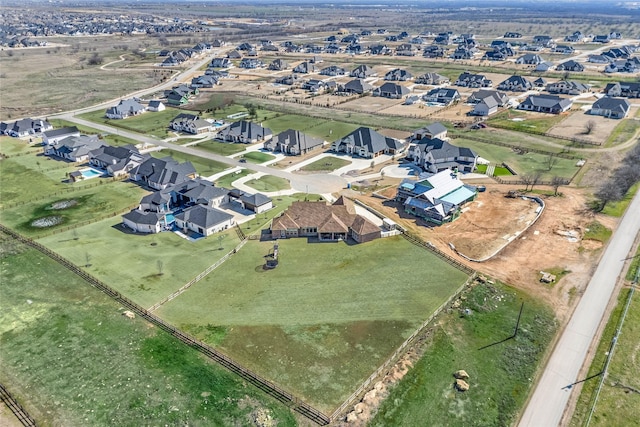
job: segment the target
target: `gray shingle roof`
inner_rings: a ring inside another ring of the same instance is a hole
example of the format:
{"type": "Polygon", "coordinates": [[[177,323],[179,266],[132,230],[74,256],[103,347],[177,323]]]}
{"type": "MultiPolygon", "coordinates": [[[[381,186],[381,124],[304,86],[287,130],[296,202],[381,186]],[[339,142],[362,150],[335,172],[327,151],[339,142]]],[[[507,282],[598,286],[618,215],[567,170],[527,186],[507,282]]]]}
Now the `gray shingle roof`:
{"type": "Polygon", "coordinates": [[[185,222],[193,224],[204,229],[210,228],[216,225],[220,224],[233,218],[233,216],[220,210],[200,205],[195,205],[176,215],[175,218],[185,222]]]}

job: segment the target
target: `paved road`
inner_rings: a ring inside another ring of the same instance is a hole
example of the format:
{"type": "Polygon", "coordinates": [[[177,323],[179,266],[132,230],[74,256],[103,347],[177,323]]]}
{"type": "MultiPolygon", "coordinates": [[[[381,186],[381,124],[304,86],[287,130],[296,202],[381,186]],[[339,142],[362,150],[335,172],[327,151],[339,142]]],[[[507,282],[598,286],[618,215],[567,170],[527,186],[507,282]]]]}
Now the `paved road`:
{"type": "Polygon", "coordinates": [[[258,172],[276,176],[289,180],[292,188],[300,192],[306,192],[314,194],[321,194],[337,192],[346,187],[346,180],[339,176],[328,174],[322,174],[302,175],[260,165],[249,163],[242,163],[236,159],[197,149],[164,141],[158,138],[154,138],[106,125],[93,122],[68,114],[63,114],[55,116],[79,124],[94,128],[103,132],[120,135],[140,142],[160,146],[171,149],[175,151],[217,161],[232,166],[230,167],[238,166],[258,172]]]}
{"type": "Polygon", "coordinates": [[[519,423],[520,427],[556,427],[560,423],[572,390],[565,387],[579,380],[577,376],[585,360],[588,351],[611,297],[627,256],[640,229],[640,191],[634,198],[611,239],[589,284],[566,328],[562,334],[528,405],[519,423]]]}

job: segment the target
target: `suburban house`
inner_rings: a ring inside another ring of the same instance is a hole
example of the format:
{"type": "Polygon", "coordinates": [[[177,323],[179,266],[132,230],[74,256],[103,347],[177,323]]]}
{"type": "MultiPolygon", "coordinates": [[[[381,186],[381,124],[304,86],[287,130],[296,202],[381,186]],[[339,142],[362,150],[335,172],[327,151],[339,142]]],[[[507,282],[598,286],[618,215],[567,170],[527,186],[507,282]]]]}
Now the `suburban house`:
{"type": "Polygon", "coordinates": [[[417,77],[415,80],[415,84],[434,85],[442,85],[451,83],[449,79],[439,74],[430,72],[417,77]]]}
{"type": "Polygon", "coordinates": [[[212,75],[207,75],[203,75],[192,78],[190,88],[212,88],[218,84],[218,78],[212,75]]]}
{"type": "Polygon", "coordinates": [[[460,100],[460,96],[459,92],[455,89],[447,88],[434,88],[422,96],[422,99],[426,102],[431,102],[449,105],[460,100]]]}
{"type": "MultiPolygon", "coordinates": [[[[497,50],[493,51],[487,51],[482,57],[483,60],[498,61],[505,61],[509,58],[508,57],[513,55],[512,51],[511,53],[510,51],[511,55],[501,50],[497,50]]],[[[509,50],[511,51],[510,47],[509,50]]]]}
{"type": "Polygon", "coordinates": [[[112,119],[125,119],[131,116],[139,115],[143,113],[147,110],[146,107],[141,104],[137,101],[133,99],[125,99],[127,100],[122,100],[115,106],[111,107],[107,109],[105,114],[107,118],[112,119]]]}
{"type": "Polygon", "coordinates": [[[506,91],[523,92],[527,91],[533,88],[532,83],[524,77],[514,75],[505,80],[498,85],[498,89],[506,91]]]}
{"type": "Polygon", "coordinates": [[[229,58],[213,58],[211,61],[210,66],[214,68],[229,68],[233,67],[233,64],[229,58]]]}
{"type": "Polygon", "coordinates": [[[117,177],[127,174],[135,167],[151,157],[147,154],[140,154],[138,150],[134,147],[129,145],[120,147],[116,147],[104,145],[89,152],[89,162],[91,166],[104,170],[110,176],[117,177]]]}
{"type": "Polygon", "coordinates": [[[312,73],[317,71],[317,67],[312,63],[307,61],[305,61],[293,68],[293,72],[298,73],[312,73]]]}
{"type": "Polygon", "coordinates": [[[538,88],[542,88],[547,86],[548,83],[547,82],[544,78],[540,77],[533,81],[533,83],[534,87],[538,88]]]}
{"type": "Polygon", "coordinates": [[[239,197],[235,199],[241,206],[243,209],[250,210],[257,214],[264,212],[273,208],[273,203],[272,199],[267,196],[260,193],[252,194],[242,192],[242,193],[239,197]]]}
{"type": "Polygon", "coordinates": [[[590,54],[588,58],[588,62],[592,63],[601,64],[608,64],[611,60],[611,58],[607,56],[600,54],[590,54]]]}
{"type": "Polygon", "coordinates": [[[381,45],[380,44],[376,45],[373,45],[369,47],[369,54],[372,55],[387,55],[391,54],[391,50],[385,45],[381,45]]]}
{"type": "Polygon", "coordinates": [[[406,147],[406,143],[400,141],[383,135],[370,128],[364,127],[360,127],[345,137],[336,141],[332,144],[331,149],[336,152],[343,152],[354,156],[358,156],[366,158],[373,158],[385,154],[395,155],[404,151],[406,147]]]}
{"type": "Polygon", "coordinates": [[[431,173],[436,173],[446,169],[458,170],[461,172],[474,172],[478,155],[472,150],[468,148],[455,146],[444,140],[438,139],[423,138],[410,146],[406,157],[410,159],[424,170],[431,173]]]}
{"type": "Polygon", "coordinates": [[[334,65],[323,68],[323,69],[320,70],[319,74],[329,76],[338,76],[345,75],[346,71],[342,68],[338,66],[334,65]]]}
{"type": "Polygon", "coordinates": [[[16,121],[12,123],[0,122],[0,134],[5,134],[14,137],[23,137],[31,135],[39,134],[46,131],[52,130],[53,126],[45,120],[39,119],[24,118],[16,121]]]}
{"type": "Polygon", "coordinates": [[[213,128],[212,124],[209,121],[201,119],[197,115],[185,113],[181,113],[169,123],[169,128],[175,131],[189,133],[194,135],[211,131],[213,128]]]}
{"type": "Polygon", "coordinates": [[[509,101],[509,97],[506,93],[495,90],[482,89],[472,93],[468,98],[466,102],[476,104],[484,100],[485,98],[490,97],[494,98],[498,106],[502,107],[506,105],[509,101]]]}
{"type": "Polygon", "coordinates": [[[179,163],[169,156],[160,159],[151,157],[147,159],[139,165],[131,169],[129,175],[131,180],[136,182],[140,181],[157,190],[161,190],[170,185],[178,184],[196,177],[196,170],[190,162],[179,163]]]}
{"type": "Polygon", "coordinates": [[[438,122],[434,122],[415,131],[410,138],[411,141],[417,141],[421,140],[425,138],[430,139],[447,139],[447,128],[442,124],[438,122]]]}
{"type": "Polygon", "coordinates": [[[554,83],[548,84],[545,89],[550,93],[559,94],[564,94],[577,95],[582,93],[586,93],[590,91],[590,86],[586,84],[575,81],[562,80],[554,83]]]}
{"type": "Polygon", "coordinates": [[[523,102],[519,104],[517,108],[523,110],[547,113],[558,114],[566,111],[570,109],[572,105],[572,100],[567,98],[562,98],[558,96],[540,94],[538,95],[529,95],[523,102]]]}
{"type": "Polygon", "coordinates": [[[55,144],[46,146],[44,154],[50,156],[55,156],[74,162],[88,161],[90,152],[102,146],[103,142],[95,135],[81,135],[79,136],[70,136],[57,141],[55,144]]]}
{"type": "Polygon", "coordinates": [[[394,83],[390,82],[386,82],[381,86],[373,90],[373,96],[378,96],[393,99],[399,99],[410,93],[410,89],[404,86],[394,83]]]}
{"type": "Polygon", "coordinates": [[[452,171],[447,169],[420,180],[403,179],[397,190],[396,201],[401,203],[405,212],[423,219],[427,221],[438,225],[452,221],[459,217],[464,204],[475,199],[477,192],[476,188],[463,183],[452,171]]]}
{"type": "Polygon", "coordinates": [[[578,42],[583,42],[586,37],[581,31],[576,31],[570,35],[566,36],[564,40],[567,42],[577,43],[578,42]]]}
{"type": "Polygon", "coordinates": [[[291,75],[284,76],[277,78],[276,77],[275,84],[294,85],[292,84],[299,82],[297,81],[301,81],[301,79],[300,75],[296,74],[289,74],[291,75]]]}
{"type": "Polygon", "coordinates": [[[640,59],[636,57],[632,57],[632,58],[616,60],[611,61],[605,68],[604,71],[607,73],[621,72],[634,73],[640,70],[640,59]]]}
{"type": "Polygon", "coordinates": [[[242,121],[235,122],[218,134],[217,138],[227,142],[242,143],[248,144],[265,141],[271,139],[272,135],[271,130],[256,123],[242,120],[242,121]]]}
{"type": "Polygon", "coordinates": [[[187,209],[175,215],[175,225],[186,234],[190,231],[200,234],[206,237],[212,234],[223,231],[233,226],[235,222],[233,215],[227,213],[215,208],[198,204],[187,208],[187,209]]]}
{"type": "Polygon", "coordinates": [[[134,209],[122,216],[124,225],[130,229],[137,233],[158,233],[166,227],[166,218],[164,214],[153,212],[148,212],[134,209]]]}
{"type": "Polygon", "coordinates": [[[464,72],[458,78],[454,84],[458,86],[465,87],[477,88],[484,87],[492,87],[492,81],[488,79],[483,75],[479,74],[475,74],[464,72]]]}
{"type": "Polygon", "coordinates": [[[397,45],[396,52],[395,52],[397,56],[415,56],[417,49],[416,47],[409,43],[403,43],[398,46],[397,45]]]}
{"type": "Polygon", "coordinates": [[[412,78],[412,74],[405,70],[399,69],[393,69],[386,73],[384,77],[384,80],[391,81],[404,81],[411,80],[412,78]]]}
{"type": "Polygon", "coordinates": [[[609,118],[620,119],[624,118],[628,115],[630,108],[630,104],[628,100],[624,98],[603,97],[597,100],[592,106],[589,114],[603,116],[609,118]]]}
{"type": "Polygon", "coordinates": [[[556,66],[556,70],[559,71],[563,71],[580,72],[584,71],[584,66],[581,64],[573,60],[569,60],[556,66]]]}
{"type": "Polygon", "coordinates": [[[320,139],[312,137],[302,132],[293,129],[289,129],[280,133],[264,143],[264,149],[271,151],[280,152],[291,155],[299,155],[304,154],[315,149],[321,148],[324,145],[324,141],[320,139]]]}
{"type": "Polygon", "coordinates": [[[268,70],[275,71],[281,71],[285,70],[289,68],[289,64],[284,60],[279,58],[274,60],[269,64],[268,69],[268,70]]]}
{"type": "Polygon", "coordinates": [[[356,78],[363,79],[369,77],[377,76],[377,74],[373,68],[367,65],[360,65],[351,71],[349,75],[356,78]]]}
{"type": "Polygon", "coordinates": [[[475,50],[464,47],[459,46],[450,56],[449,58],[456,60],[472,59],[474,56],[474,51],[475,50]]]}
{"type": "Polygon", "coordinates": [[[534,71],[539,72],[545,72],[549,71],[553,68],[554,64],[552,62],[548,61],[544,61],[536,65],[536,67],[534,71]]]}
{"type": "Polygon", "coordinates": [[[249,69],[263,68],[265,65],[261,60],[257,58],[253,58],[245,57],[240,61],[239,66],[240,68],[249,69]]]}
{"type": "Polygon", "coordinates": [[[640,97],[640,82],[617,82],[615,83],[608,83],[604,90],[605,95],[612,97],[619,97],[636,98],[640,97]]]}
{"type": "Polygon", "coordinates": [[[167,108],[166,107],[164,103],[158,100],[152,100],[148,102],[147,111],[157,112],[163,111],[167,108]]]}
{"type": "Polygon", "coordinates": [[[324,242],[346,240],[350,237],[358,243],[364,243],[381,237],[381,229],[376,225],[366,218],[356,213],[354,204],[349,200],[341,197],[332,204],[328,204],[324,202],[296,201],[278,217],[273,218],[270,229],[272,239],[300,237],[314,238],[324,242]]]}
{"type": "Polygon", "coordinates": [[[517,32],[509,32],[511,31],[507,32],[502,36],[505,38],[521,38],[522,36],[522,34],[517,32]]]}
{"type": "Polygon", "coordinates": [[[353,94],[364,94],[373,91],[373,86],[365,81],[361,79],[355,79],[346,83],[345,85],[338,88],[338,92],[353,94]]]}
{"type": "Polygon", "coordinates": [[[535,35],[533,39],[534,44],[547,48],[551,48],[555,47],[555,45],[554,41],[550,36],[546,35],[535,35]]]}
{"type": "Polygon", "coordinates": [[[575,49],[571,46],[565,45],[558,45],[552,50],[556,53],[565,54],[565,55],[574,53],[575,49]]]}
{"type": "Polygon", "coordinates": [[[445,50],[440,46],[436,45],[431,45],[423,48],[423,57],[430,58],[444,58],[445,54],[445,50]]]}
{"type": "Polygon", "coordinates": [[[44,146],[51,145],[55,145],[59,141],[68,137],[80,137],[80,132],[76,126],[71,127],[66,127],[58,129],[49,130],[42,133],[42,141],[44,146]]]}
{"type": "Polygon", "coordinates": [[[595,43],[608,43],[610,42],[610,38],[609,34],[604,34],[606,35],[596,35],[594,36],[592,41],[595,43]]]}
{"type": "Polygon", "coordinates": [[[213,208],[230,203],[229,192],[226,188],[216,187],[212,182],[201,178],[194,178],[174,185],[165,190],[171,192],[173,202],[178,206],[189,206],[197,204],[213,208]]]}
{"type": "Polygon", "coordinates": [[[539,55],[535,54],[532,54],[528,53],[530,54],[525,54],[516,59],[516,64],[538,65],[539,64],[543,62],[543,60],[539,55]]]}

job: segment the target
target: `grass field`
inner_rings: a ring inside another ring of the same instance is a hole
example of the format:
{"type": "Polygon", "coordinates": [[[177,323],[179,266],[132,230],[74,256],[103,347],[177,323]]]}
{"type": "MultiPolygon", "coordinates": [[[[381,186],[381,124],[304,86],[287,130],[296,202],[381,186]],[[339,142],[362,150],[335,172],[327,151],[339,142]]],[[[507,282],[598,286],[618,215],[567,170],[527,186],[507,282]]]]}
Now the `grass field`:
{"type": "Polygon", "coordinates": [[[243,169],[238,173],[234,172],[224,175],[214,182],[217,187],[222,187],[230,189],[234,188],[231,184],[238,179],[248,175],[254,173],[253,171],[247,169],[243,169]]]}
{"type": "MultiPolygon", "coordinates": [[[[495,166],[495,170],[494,171],[493,176],[511,176],[512,174],[507,168],[500,166],[495,166]]],[[[477,165],[476,168],[476,172],[481,173],[486,173],[487,167],[487,165],[477,165]]]]}
{"type": "Polygon", "coordinates": [[[355,124],[331,120],[325,121],[316,120],[313,126],[304,130],[304,132],[310,135],[324,140],[329,142],[333,142],[344,137],[359,127],[359,126],[355,124]]]}
{"type": "Polygon", "coordinates": [[[272,160],[276,158],[275,156],[271,154],[258,151],[252,151],[240,156],[245,159],[249,162],[259,164],[272,160]]]}
{"type": "Polygon", "coordinates": [[[477,285],[468,292],[459,309],[443,315],[442,321],[433,328],[428,338],[424,355],[400,382],[393,388],[369,426],[414,426],[417,419],[421,425],[462,426],[507,426],[512,425],[528,394],[536,368],[553,336],[556,328],[552,310],[524,294],[499,284],[494,286],[477,285]],[[453,373],[461,369],[465,369],[470,376],[468,382],[471,388],[465,393],[455,392],[453,373]],[[520,307],[524,303],[519,332],[516,338],[500,342],[513,334],[520,307]],[[464,309],[471,309],[470,314],[464,313],[464,309]]]}
{"type": "Polygon", "coordinates": [[[197,144],[197,148],[210,152],[221,155],[226,156],[232,155],[244,151],[247,147],[243,144],[226,143],[212,140],[201,143],[197,144]]]}
{"type": "Polygon", "coordinates": [[[101,221],[70,231],[43,238],[40,242],[80,266],[86,265],[88,253],[90,267],[85,268],[89,272],[144,307],[149,307],[178,289],[183,285],[234,248],[240,242],[235,231],[231,230],[209,238],[191,242],[171,232],[146,235],[127,234],[121,226],[122,218],[119,216],[101,221]],[[217,239],[222,235],[222,240],[217,239]]]}
{"type": "Polygon", "coordinates": [[[493,163],[506,163],[520,175],[537,172],[541,172],[543,180],[547,180],[554,176],[569,178],[579,170],[575,165],[577,160],[570,159],[566,159],[548,155],[529,152],[525,154],[516,154],[511,148],[494,145],[461,138],[456,138],[453,143],[458,146],[468,147],[474,150],[479,156],[488,160],[493,163]],[[550,162],[553,166],[549,169],[550,162]]]}
{"type": "Polygon", "coordinates": [[[344,159],[332,156],[328,156],[315,161],[302,167],[300,170],[305,171],[309,171],[316,172],[323,171],[330,172],[340,168],[348,165],[352,163],[351,161],[344,159]]]}
{"type": "Polygon", "coordinates": [[[165,110],[157,112],[146,112],[143,114],[125,119],[108,119],[105,115],[105,111],[99,110],[82,114],[78,116],[94,122],[138,132],[140,133],[153,135],[163,139],[169,136],[170,130],[168,127],[170,122],[182,112],[168,106],[165,110]]]}
{"type": "Polygon", "coordinates": [[[35,153],[42,152],[42,146],[39,144],[33,144],[26,140],[11,137],[7,136],[0,136],[0,154],[6,157],[26,154],[27,153],[35,153]]]}
{"type": "Polygon", "coordinates": [[[387,358],[408,335],[464,282],[466,275],[440,260],[429,252],[413,245],[398,236],[357,245],[343,243],[309,243],[304,239],[280,240],[279,267],[268,271],[263,270],[264,257],[272,247],[272,242],[249,241],[240,251],[205,279],[159,309],[158,315],[216,345],[237,360],[326,410],[334,408],[387,358]],[[429,265],[429,275],[417,275],[414,268],[418,265],[429,265]]]}
{"type": "Polygon", "coordinates": [[[260,408],[266,409],[280,427],[295,426],[296,422],[288,409],[178,341],[139,318],[129,319],[122,315],[122,307],[52,260],[0,235],[1,276],[0,289],[0,380],[36,420],[41,426],[188,425],[252,425],[251,413],[260,408]]]}
{"type": "Polygon", "coordinates": [[[80,132],[84,134],[93,135],[97,134],[102,136],[104,141],[108,144],[114,146],[121,146],[130,144],[135,146],[139,142],[132,139],[123,136],[111,134],[105,134],[98,130],[94,128],[74,123],[69,121],[58,119],[51,119],[50,122],[55,128],[67,127],[71,127],[73,126],[77,127],[80,132]]]}
{"type": "MultiPolygon", "coordinates": [[[[590,425],[595,426],[625,426],[636,425],[640,417],[640,387],[640,380],[638,376],[637,361],[640,344],[640,293],[635,292],[621,331],[614,354],[608,368],[607,376],[600,393],[590,425]]],[[[602,371],[607,353],[610,349],[611,341],[615,335],[630,289],[623,289],[618,299],[618,303],[611,316],[604,331],[590,368],[586,378],[597,374],[602,371]]],[[[595,391],[600,381],[600,376],[584,383],[570,426],[575,427],[584,426],[590,410],[594,402],[595,391]]]]}
{"type": "Polygon", "coordinates": [[[164,150],[151,152],[152,157],[163,158],[167,156],[171,156],[175,160],[179,162],[183,162],[187,161],[191,162],[199,175],[208,176],[221,172],[230,167],[223,163],[201,157],[194,156],[168,149],[162,149],[164,150]]]}
{"type": "Polygon", "coordinates": [[[612,230],[606,227],[596,220],[594,220],[585,227],[585,232],[583,238],[585,240],[593,240],[601,242],[606,243],[611,236],[612,230]]]}
{"type": "Polygon", "coordinates": [[[620,201],[607,203],[601,213],[608,215],[617,217],[621,217],[627,208],[634,196],[640,188],[640,183],[637,183],[631,187],[620,201]]]}
{"type": "Polygon", "coordinates": [[[290,187],[289,181],[285,179],[271,175],[265,175],[257,179],[253,179],[246,182],[244,184],[255,189],[259,191],[266,192],[280,191],[281,190],[289,189],[290,187]]]}
{"type": "Polygon", "coordinates": [[[535,114],[522,112],[511,109],[510,110],[499,113],[493,116],[487,120],[487,124],[499,126],[510,130],[528,132],[532,131],[546,133],[550,128],[564,120],[565,116],[561,115],[535,114]],[[513,120],[515,118],[524,120],[513,120]]]}
{"type": "Polygon", "coordinates": [[[610,147],[626,142],[636,134],[640,128],[640,122],[630,119],[624,119],[616,126],[609,136],[604,144],[605,147],[610,147]]]}
{"type": "Polygon", "coordinates": [[[636,273],[640,274],[640,248],[639,246],[634,258],[632,261],[626,276],[626,279],[630,281],[634,280],[636,273]]]}

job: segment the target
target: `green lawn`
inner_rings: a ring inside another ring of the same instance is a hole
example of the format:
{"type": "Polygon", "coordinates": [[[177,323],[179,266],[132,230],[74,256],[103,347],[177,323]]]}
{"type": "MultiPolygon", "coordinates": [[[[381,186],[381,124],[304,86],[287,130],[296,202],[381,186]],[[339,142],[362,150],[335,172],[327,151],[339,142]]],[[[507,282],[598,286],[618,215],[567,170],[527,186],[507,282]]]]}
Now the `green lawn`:
{"type": "Polygon", "coordinates": [[[96,134],[103,135],[103,140],[108,144],[113,146],[134,145],[138,144],[138,141],[125,137],[119,135],[109,134],[104,134],[100,131],[94,128],[82,125],[77,124],[73,122],[68,121],[59,119],[53,119],[49,121],[55,128],[68,127],[74,126],[78,128],[81,133],[85,134],[92,135],[96,134]]]}
{"type": "MultiPolygon", "coordinates": [[[[1,221],[5,225],[31,237],[35,237],[49,234],[53,231],[63,230],[117,214],[138,204],[141,197],[149,193],[137,185],[129,182],[113,182],[68,193],[64,193],[47,197],[35,202],[5,209],[1,213],[1,221]],[[63,220],[58,226],[39,228],[30,225],[34,220],[52,216],[59,217],[63,220]],[[65,209],[52,209],[52,204],[67,200],[72,200],[78,203],[65,209]]],[[[105,249],[109,245],[105,243],[105,249]]]]}
{"type": "Polygon", "coordinates": [[[82,114],[79,117],[95,122],[117,127],[145,134],[154,135],[161,138],[166,138],[169,134],[168,124],[183,111],[169,107],[164,110],[159,112],[147,112],[143,114],[125,119],[108,119],[105,115],[105,111],[100,110],[82,114]]]}
{"type": "Polygon", "coordinates": [[[406,337],[464,282],[466,275],[423,249],[416,247],[400,237],[392,237],[358,245],[339,243],[308,243],[306,239],[279,240],[279,267],[268,271],[263,270],[264,259],[274,242],[250,241],[235,255],[205,279],[159,309],[160,316],[211,343],[241,362],[325,410],[332,410],[344,399],[392,353],[406,337]],[[415,275],[415,265],[429,265],[429,275],[415,275]]]}
{"type": "Polygon", "coordinates": [[[32,152],[35,153],[42,152],[42,146],[39,144],[32,144],[27,141],[17,138],[6,136],[0,136],[0,153],[4,156],[10,156],[21,155],[32,152]]]}
{"type": "Polygon", "coordinates": [[[270,192],[284,190],[290,188],[289,181],[283,178],[278,177],[271,175],[266,175],[257,179],[253,179],[244,183],[246,185],[255,189],[262,192],[270,192]]]}
{"type": "Polygon", "coordinates": [[[146,235],[138,235],[128,234],[120,225],[123,219],[119,216],[94,223],[76,230],[54,235],[41,239],[41,243],[79,265],[85,266],[88,253],[91,266],[86,268],[89,272],[144,307],[149,307],[178,289],[234,248],[240,242],[234,230],[193,242],[186,240],[171,232],[146,235]],[[158,262],[162,263],[161,269],[158,262]]]}
{"type": "Polygon", "coordinates": [[[566,116],[556,115],[536,115],[531,118],[533,114],[516,111],[509,108],[509,110],[496,114],[487,120],[487,124],[498,126],[515,131],[529,132],[533,131],[543,133],[547,132],[550,128],[559,123],[566,118],[566,116]],[[521,121],[513,120],[514,118],[519,119],[525,119],[521,121]]]}
{"type": "MultiPolygon", "coordinates": [[[[636,390],[640,390],[640,380],[638,376],[637,358],[640,347],[640,293],[636,291],[628,311],[611,361],[609,365],[607,377],[600,392],[590,426],[626,426],[635,425],[640,417],[640,395],[636,390]]],[[[598,374],[602,371],[606,356],[619,323],[629,293],[629,289],[623,289],[618,298],[618,303],[610,317],[586,377],[598,374]]],[[[584,426],[590,410],[594,403],[595,391],[600,381],[600,376],[584,383],[575,411],[571,420],[571,427],[579,427],[584,426]]]]}
{"type": "Polygon", "coordinates": [[[251,425],[251,412],[261,408],[266,409],[280,427],[296,425],[295,419],[287,408],[170,336],[141,319],[129,319],[122,315],[122,307],[66,269],[33,249],[27,249],[13,240],[0,235],[1,277],[0,296],[0,380],[41,426],[93,426],[182,425],[207,426],[220,425],[251,425]]]}
{"type": "Polygon", "coordinates": [[[640,129],[640,124],[637,120],[629,119],[623,119],[613,130],[607,139],[604,145],[605,147],[609,147],[624,143],[634,136],[636,132],[640,129]]]}
{"type": "Polygon", "coordinates": [[[202,149],[202,150],[225,156],[228,156],[244,151],[247,147],[243,144],[226,143],[212,140],[201,143],[197,144],[197,148],[202,149]]]}
{"type": "Polygon", "coordinates": [[[324,140],[329,142],[333,142],[344,137],[359,127],[357,124],[348,123],[334,120],[322,121],[315,119],[318,123],[309,128],[305,129],[304,132],[310,135],[324,140]]]}
{"type": "Polygon", "coordinates": [[[636,273],[640,273],[640,247],[638,247],[638,251],[637,249],[634,259],[632,261],[626,276],[627,280],[631,281],[634,280],[636,273]]]}
{"type": "Polygon", "coordinates": [[[348,165],[352,163],[351,161],[344,159],[332,156],[328,156],[315,161],[302,167],[300,170],[305,171],[311,171],[315,172],[322,171],[330,172],[340,168],[348,165]]]}
{"type": "Polygon", "coordinates": [[[167,156],[171,156],[175,160],[179,162],[183,162],[187,161],[191,162],[199,175],[208,176],[221,172],[230,167],[223,163],[197,156],[194,156],[168,149],[162,149],[164,150],[151,152],[152,157],[163,158],[167,156]]]}
{"type": "Polygon", "coordinates": [[[291,114],[279,114],[279,115],[263,123],[264,126],[270,128],[275,135],[289,129],[302,130],[306,129],[314,125],[318,121],[315,118],[306,116],[291,114]]]}
{"type": "MultiPolygon", "coordinates": [[[[512,174],[507,168],[500,166],[495,166],[495,170],[494,171],[493,176],[511,176],[512,174]]],[[[476,168],[476,172],[481,173],[486,173],[487,167],[487,165],[477,165],[476,168]]]]}
{"type": "Polygon", "coordinates": [[[493,163],[506,163],[520,175],[537,172],[541,172],[543,180],[547,180],[555,176],[566,178],[572,177],[579,169],[575,166],[577,160],[561,158],[544,154],[539,154],[531,152],[524,154],[517,154],[510,148],[466,139],[462,138],[456,138],[453,142],[454,145],[473,149],[477,154],[493,163]],[[550,162],[552,167],[549,171],[550,162]]]}
{"type": "Polygon", "coordinates": [[[637,183],[631,187],[620,201],[607,203],[601,213],[612,216],[619,217],[623,215],[634,196],[640,188],[640,183],[637,183]]]}
{"type": "Polygon", "coordinates": [[[275,156],[271,154],[258,151],[252,151],[240,156],[243,158],[252,163],[259,164],[275,159],[275,156]]]}
{"type": "Polygon", "coordinates": [[[594,220],[585,227],[585,232],[583,236],[583,240],[593,240],[598,241],[602,243],[606,243],[611,236],[612,230],[606,227],[596,220],[594,220]]]}
{"type": "Polygon", "coordinates": [[[235,172],[230,173],[221,177],[215,181],[215,186],[222,187],[230,189],[234,188],[231,184],[238,179],[248,175],[254,173],[253,171],[246,169],[242,169],[239,173],[235,172]]]}
{"type": "Polygon", "coordinates": [[[529,393],[538,364],[553,337],[556,327],[552,310],[530,297],[511,288],[498,284],[494,286],[477,285],[467,293],[459,308],[443,315],[442,321],[432,328],[427,340],[425,353],[403,379],[393,388],[369,426],[416,426],[416,419],[424,426],[508,426],[513,424],[529,393]],[[463,393],[455,391],[453,373],[461,369],[468,373],[470,389],[463,393]],[[519,332],[516,338],[500,342],[513,334],[522,301],[524,305],[519,332]]]}

